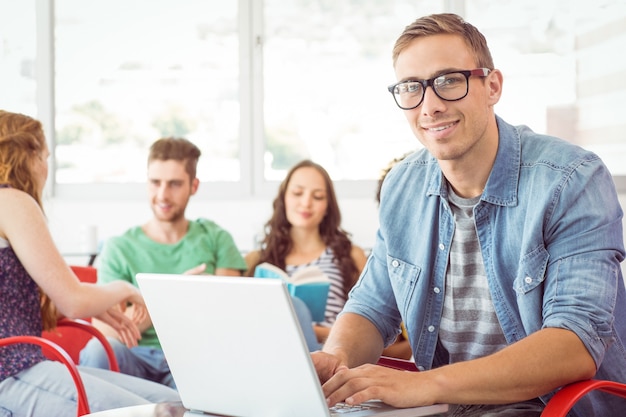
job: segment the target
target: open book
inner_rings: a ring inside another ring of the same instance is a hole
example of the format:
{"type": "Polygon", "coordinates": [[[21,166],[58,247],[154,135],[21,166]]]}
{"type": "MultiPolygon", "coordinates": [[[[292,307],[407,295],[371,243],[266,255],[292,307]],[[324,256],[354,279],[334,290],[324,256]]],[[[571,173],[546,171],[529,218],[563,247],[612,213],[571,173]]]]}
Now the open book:
{"type": "Polygon", "coordinates": [[[286,272],[272,264],[268,263],[261,263],[255,269],[254,277],[263,278],[279,278],[284,280],[287,284],[288,289],[291,295],[300,298],[308,307],[312,315],[313,321],[318,322],[323,322],[324,318],[330,284],[328,276],[317,266],[310,266],[297,270],[292,276],[288,276],[286,272]]]}

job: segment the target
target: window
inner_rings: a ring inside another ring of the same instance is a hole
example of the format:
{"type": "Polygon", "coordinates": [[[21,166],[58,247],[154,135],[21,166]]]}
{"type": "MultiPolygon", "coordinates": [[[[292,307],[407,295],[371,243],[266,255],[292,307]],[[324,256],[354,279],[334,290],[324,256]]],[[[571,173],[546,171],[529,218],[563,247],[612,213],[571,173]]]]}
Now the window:
{"type": "Polygon", "coordinates": [[[626,99],[626,60],[618,53],[626,42],[626,4],[619,0],[597,0],[592,6],[581,0],[530,1],[472,0],[367,0],[348,2],[325,0],[226,0],[218,3],[201,0],[91,0],[34,0],[18,2],[0,0],[0,107],[35,115],[52,125],[51,139],[55,155],[54,192],[61,197],[130,198],[143,195],[147,146],[160,136],[186,136],[204,150],[199,167],[200,195],[213,198],[272,196],[287,169],[301,158],[311,158],[325,165],[337,183],[339,195],[371,198],[379,171],[393,158],[420,146],[385,87],[395,81],[390,51],[397,36],[413,17],[448,10],[463,15],[486,34],[497,67],[505,73],[504,94],[495,111],[508,122],[526,124],[536,131],[563,137],[600,154],[611,171],[621,192],[626,192],[626,154],[625,123],[619,112],[626,99]]]}
{"type": "Polygon", "coordinates": [[[56,137],[56,182],[60,184],[81,183],[113,183],[144,182],[147,149],[155,139],[171,136],[185,137],[198,145],[203,152],[198,175],[205,180],[233,182],[240,181],[239,82],[238,4],[232,1],[214,2],[199,0],[156,1],[150,0],[98,0],[86,2],[82,0],[55,0],[56,137]]]}
{"type": "Polygon", "coordinates": [[[334,180],[351,180],[376,179],[386,162],[419,146],[399,111],[385,87],[395,79],[391,59],[391,50],[395,39],[409,22],[407,17],[443,10],[442,1],[389,1],[371,0],[355,2],[296,0],[265,0],[264,15],[263,73],[264,91],[263,114],[265,139],[264,176],[266,180],[281,180],[289,168],[303,158],[311,158],[325,166],[334,180]]]}
{"type": "Polygon", "coordinates": [[[36,75],[36,33],[35,4],[34,0],[27,0],[16,2],[9,0],[0,0],[0,109],[8,110],[31,115],[36,114],[36,88],[37,84],[36,75]]]}

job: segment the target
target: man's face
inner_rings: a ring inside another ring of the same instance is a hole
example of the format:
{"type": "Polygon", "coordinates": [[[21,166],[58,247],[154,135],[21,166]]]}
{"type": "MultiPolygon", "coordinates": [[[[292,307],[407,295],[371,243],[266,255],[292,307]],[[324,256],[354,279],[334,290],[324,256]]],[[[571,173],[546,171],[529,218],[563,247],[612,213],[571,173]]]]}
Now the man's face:
{"type": "Polygon", "coordinates": [[[185,169],[184,161],[170,160],[152,160],[148,166],[148,191],[151,207],[155,217],[158,221],[174,222],[184,218],[186,207],[191,196],[197,191],[198,183],[197,179],[191,180],[185,169]]]}
{"type": "MultiPolygon", "coordinates": [[[[446,101],[438,97],[430,86],[426,89],[423,101],[417,108],[403,111],[417,139],[439,160],[452,160],[473,159],[480,156],[481,142],[484,142],[488,124],[494,120],[493,107],[500,97],[501,77],[498,70],[484,78],[475,76],[469,78],[469,89],[466,97],[458,101],[446,101]]],[[[409,80],[423,80],[457,70],[472,70],[478,68],[469,48],[460,36],[444,34],[414,39],[399,55],[394,66],[398,81],[409,80]]]]}

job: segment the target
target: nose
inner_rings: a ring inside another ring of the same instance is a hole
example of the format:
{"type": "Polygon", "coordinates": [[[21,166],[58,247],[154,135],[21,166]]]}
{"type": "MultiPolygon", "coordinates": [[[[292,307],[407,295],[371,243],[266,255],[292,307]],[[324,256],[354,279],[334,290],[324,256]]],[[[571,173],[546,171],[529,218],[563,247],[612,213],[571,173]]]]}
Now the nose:
{"type": "Polygon", "coordinates": [[[166,183],[163,183],[159,185],[159,186],[156,193],[158,199],[163,200],[167,195],[167,193],[168,187],[166,183]]]}
{"type": "Polygon", "coordinates": [[[301,203],[303,206],[308,207],[310,206],[313,199],[312,200],[312,195],[307,193],[304,193],[302,196],[301,203]]]}
{"type": "Polygon", "coordinates": [[[435,92],[432,86],[428,86],[424,92],[424,97],[420,108],[423,115],[428,116],[432,116],[440,112],[445,111],[446,107],[445,101],[440,98],[435,92]]]}

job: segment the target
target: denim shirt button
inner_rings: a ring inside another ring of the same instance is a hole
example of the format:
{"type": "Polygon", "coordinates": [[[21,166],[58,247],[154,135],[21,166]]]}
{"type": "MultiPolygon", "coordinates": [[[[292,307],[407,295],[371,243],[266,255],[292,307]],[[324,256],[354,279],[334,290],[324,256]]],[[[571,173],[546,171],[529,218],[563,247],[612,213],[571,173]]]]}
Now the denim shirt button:
{"type": "Polygon", "coordinates": [[[427,329],[430,333],[434,332],[435,328],[433,325],[430,325],[427,329]]]}
{"type": "Polygon", "coordinates": [[[525,276],[525,281],[527,284],[531,284],[533,281],[533,279],[531,277],[527,276],[526,278],[525,276]]]}
{"type": "Polygon", "coordinates": [[[439,249],[442,250],[446,249],[445,248],[444,244],[442,243],[439,244],[439,249]]]}
{"type": "Polygon", "coordinates": [[[439,289],[441,288],[435,287],[434,286],[433,291],[434,293],[439,294],[441,290],[439,289]]]}
{"type": "Polygon", "coordinates": [[[420,371],[424,371],[425,369],[425,367],[420,365],[416,367],[418,368],[417,369],[420,371]]]}
{"type": "Polygon", "coordinates": [[[392,262],[392,266],[395,268],[397,268],[399,265],[399,261],[397,260],[393,260],[392,262]]]}

